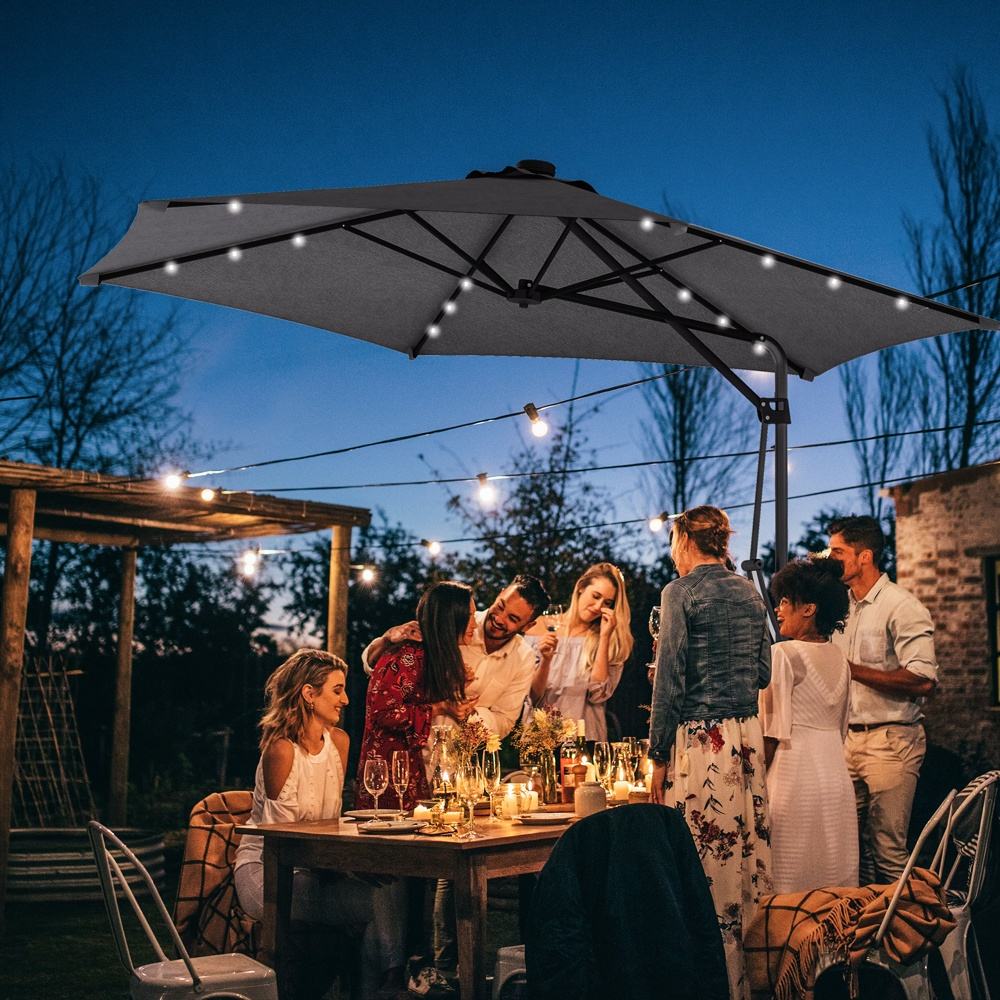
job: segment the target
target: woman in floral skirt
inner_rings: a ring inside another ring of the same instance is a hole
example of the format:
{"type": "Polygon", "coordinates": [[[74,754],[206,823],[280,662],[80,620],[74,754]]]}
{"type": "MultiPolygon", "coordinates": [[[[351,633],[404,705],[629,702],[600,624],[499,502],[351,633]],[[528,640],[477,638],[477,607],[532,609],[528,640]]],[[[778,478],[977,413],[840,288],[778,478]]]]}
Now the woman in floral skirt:
{"type": "Polygon", "coordinates": [[[750,989],[742,951],[742,938],[761,896],[771,891],[770,833],[766,798],[764,741],[757,715],[758,692],[770,679],[770,645],[765,604],[751,583],[727,569],[728,545],[732,532],[727,514],[717,508],[703,505],[679,515],[673,523],[671,554],[680,577],[664,587],[650,722],[650,756],[654,761],[653,800],[676,807],[685,816],[707,876],[722,933],[732,1000],[749,1000],[750,989]]]}

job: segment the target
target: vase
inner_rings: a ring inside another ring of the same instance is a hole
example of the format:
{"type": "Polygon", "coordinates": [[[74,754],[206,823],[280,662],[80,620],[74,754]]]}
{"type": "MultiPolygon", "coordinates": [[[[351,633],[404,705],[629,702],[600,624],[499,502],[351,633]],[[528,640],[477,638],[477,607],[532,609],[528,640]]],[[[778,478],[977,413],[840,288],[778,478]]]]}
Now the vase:
{"type": "Polygon", "coordinates": [[[558,779],[558,765],[556,759],[555,752],[551,750],[543,750],[529,754],[522,754],[520,762],[522,769],[531,774],[541,801],[545,804],[553,804],[560,801],[560,793],[558,779]]]}

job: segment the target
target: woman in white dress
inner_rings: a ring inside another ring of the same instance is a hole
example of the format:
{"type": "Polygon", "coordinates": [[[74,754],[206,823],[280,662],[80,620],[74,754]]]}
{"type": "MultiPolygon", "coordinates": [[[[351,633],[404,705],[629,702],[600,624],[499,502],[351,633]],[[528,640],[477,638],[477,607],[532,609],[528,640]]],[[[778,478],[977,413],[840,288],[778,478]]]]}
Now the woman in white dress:
{"type": "MultiPolygon", "coordinates": [[[[257,767],[251,816],[246,825],[339,818],[341,811],[345,766],[350,738],[337,724],[348,701],[345,689],[347,665],[338,656],[316,649],[300,649],[276,669],[266,683],[266,708],[261,723],[261,757],[257,767]]],[[[381,987],[401,978],[403,958],[400,882],[379,886],[345,874],[294,870],[291,919],[361,930],[361,975],[353,994],[362,997],[377,996],[381,987]]],[[[263,919],[263,864],[261,836],[244,835],[237,849],[234,871],[235,888],[242,908],[253,920],[263,919]]]]}
{"type": "Polygon", "coordinates": [[[758,698],[764,737],[771,825],[772,871],[775,892],[786,893],[826,886],[856,886],[858,882],[858,834],[854,791],[842,749],[847,730],[851,670],[844,655],[830,640],[833,631],[843,629],[849,606],[848,591],[841,579],[842,565],[831,558],[794,561],[774,575],[771,586],[783,641],[773,645],[771,682],[758,698]]]}
{"type": "Polygon", "coordinates": [[[616,689],[633,645],[630,622],[630,610],[623,575],[614,564],[603,562],[589,567],[575,583],[570,608],[561,619],[543,615],[526,635],[538,651],[539,662],[532,680],[529,696],[532,707],[557,708],[566,719],[584,720],[586,740],[604,741],[608,739],[605,705],[616,689]]]}

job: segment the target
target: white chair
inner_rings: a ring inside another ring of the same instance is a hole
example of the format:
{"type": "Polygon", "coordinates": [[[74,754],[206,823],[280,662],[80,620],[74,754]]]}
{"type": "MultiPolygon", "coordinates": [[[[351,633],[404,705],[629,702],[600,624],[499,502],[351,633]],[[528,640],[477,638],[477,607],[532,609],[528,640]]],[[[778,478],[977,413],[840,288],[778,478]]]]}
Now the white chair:
{"type": "Polygon", "coordinates": [[[129,995],[134,1000],[205,1000],[224,997],[233,1000],[278,1000],[277,981],[273,970],[243,954],[225,954],[191,958],[183,944],[175,926],[149,873],[132,852],[112,831],[93,820],[88,829],[105,902],[119,958],[131,975],[129,995]],[[122,869],[119,859],[142,881],[180,958],[172,961],[167,958],[122,869]],[[119,907],[119,894],[127,900],[159,961],[137,967],[132,960],[119,907]]]}
{"type": "MultiPolygon", "coordinates": [[[[881,944],[896,910],[906,881],[928,842],[943,824],[943,829],[928,868],[940,878],[942,890],[956,924],[939,949],[953,1000],[991,1000],[972,924],[972,909],[983,891],[990,868],[991,835],[1000,782],[1000,771],[993,770],[977,777],[959,792],[951,791],[925,825],[912,851],[864,962],[890,973],[899,984],[909,1000],[931,1000],[935,995],[931,981],[928,956],[908,966],[901,966],[886,955],[881,944]]],[[[835,955],[823,955],[816,968],[823,971],[837,962],[835,955]]]]}

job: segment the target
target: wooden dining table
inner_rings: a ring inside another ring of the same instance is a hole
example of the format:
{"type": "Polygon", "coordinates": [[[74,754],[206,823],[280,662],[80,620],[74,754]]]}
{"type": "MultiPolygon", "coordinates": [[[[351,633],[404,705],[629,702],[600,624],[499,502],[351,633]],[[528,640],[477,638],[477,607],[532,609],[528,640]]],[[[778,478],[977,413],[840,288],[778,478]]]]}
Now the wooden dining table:
{"type": "Polygon", "coordinates": [[[237,832],[263,836],[264,892],[262,959],[275,968],[282,983],[282,957],[287,954],[294,868],[302,868],[371,874],[449,879],[454,883],[459,979],[462,997],[485,1000],[485,939],[488,879],[538,873],[568,824],[527,826],[514,821],[480,822],[477,827],[483,839],[462,841],[450,835],[380,835],[359,832],[358,823],[344,819],[239,827],[237,832]]]}

